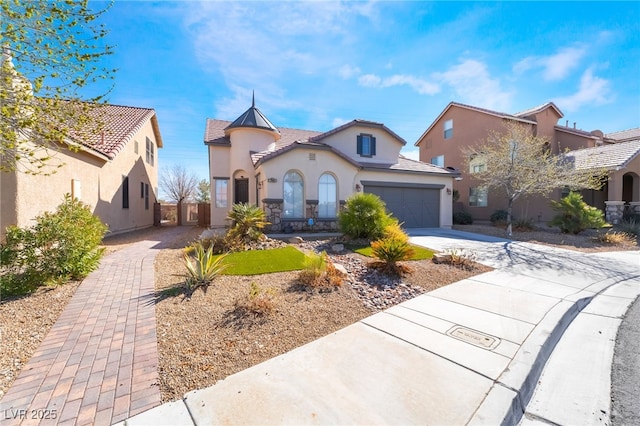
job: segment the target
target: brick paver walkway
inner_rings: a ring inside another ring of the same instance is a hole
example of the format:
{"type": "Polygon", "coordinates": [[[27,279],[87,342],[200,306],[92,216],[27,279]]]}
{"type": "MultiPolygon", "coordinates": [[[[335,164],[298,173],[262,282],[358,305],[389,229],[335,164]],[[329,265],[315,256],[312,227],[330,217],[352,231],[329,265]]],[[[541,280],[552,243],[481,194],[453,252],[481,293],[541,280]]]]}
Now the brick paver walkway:
{"type": "MultiPolygon", "coordinates": [[[[142,241],[104,257],[99,268],[84,280],[57,321],[7,393],[0,402],[0,422],[3,426],[39,424],[109,425],[161,404],[157,368],[158,362],[154,297],[154,258],[163,244],[159,241],[142,241]]],[[[180,232],[180,227],[160,233],[161,238],[169,240],[180,232]]]]}

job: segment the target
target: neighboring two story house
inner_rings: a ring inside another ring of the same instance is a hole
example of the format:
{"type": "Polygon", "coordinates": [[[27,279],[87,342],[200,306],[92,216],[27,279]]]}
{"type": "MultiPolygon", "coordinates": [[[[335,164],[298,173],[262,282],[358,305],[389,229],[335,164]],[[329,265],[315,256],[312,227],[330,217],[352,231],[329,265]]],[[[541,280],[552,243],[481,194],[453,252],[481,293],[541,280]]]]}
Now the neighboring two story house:
{"type": "Polygon", "coordinates": [[[460,174],[456,171],[403,157],[399,152],[406,142],[383,124],[364,120],[355,120],[324,133],[305,130],[275,127],[252,102],[252,106],[233,122],[213,119],[207,119],[204,142],[208,146],[211,184],[211,227],[228,227],[227,213],[234,203],[251,203],[259,206],[265,211],[273,232],[289,230],[337,230],[337,216],[346,199],[358,192],[369,192],[380,196],[386,204],[388,210],[407,227],[450,227],[452,222],[452,182],[460,174]]]}
{"type": "Polygon", "coordinates": [[[103,132],[98,135],[91,135],[89,140],[74,140],[68,142],[80,148],[76,153],[67,146],[52,147],[54,160],[65,164],[52,175],[34,175],[18,172],[0,173],[0,231],[3,235],[8,225],[31,226],[36,216],[48,211],[54,211],[63,201],[64,194],[68,193],[89,205],[91,209],[109,228],[109,235],[152,226],[154,222],[154,203],[157,198],[158,174],[158,151],[163,145],[156,115],[154,109],[112,105],[102,105],[91,110],[104,122],[103,132]]]}
{"type": "MultiPolygon", "coordinates": [[[[571,127],[567,121],[564,126],[556,124],[564,115],[555,104],[549,103],[515,114],[502,113],[459,103],[451,102],[424,132],[415,144],[419,149],[420,160],[444,167],[452,167],[461,171],[462,179],[454,183],[460,197],[454,208],[467,211],[477,220],[488,220],[494,211],[506,208],[505,196],[485,190],[473,176],[474,170],[478,171],[484,165],[471,163],[468,170],[462,170],[466,163],[462,148],[481,144],[492,131],[503,133],[505,121],[516,122],[531,129],[532,134],[549,139],[551,151],[557,154],[568,150],[579,157],[598,155],[611,157],[610,152],[619,152],[615,159],[601,162],[601,166],[608,167],[610,171],[608,183],[600,190],[583,191],[585,201],[607,212],[610,220],[617,221],[621,209],[630,203],[632,209],[640,199],[638,187],[640,168],[636,159],[638,152],[632,149],[640,140],[638,132],[628,131],[607,135],[598,130],[587,132],[576,128],[575,122],[571,127]],[[577,152],[585,149],[592,149],[585,153],[577,152]]],[[[516,201],[514,212],[515,216],[528,218],[541,222],[550,220],[554,214],[547,197],[533,196],[516,201]]],[[[563,193],[559,188],[550,198],[559,199],[563,193]]],[[[591,168],[597,166],[598,161],[589,163],[591,168]]],[[[580,160],[581,167],[587,167],[585,162],[580,160]]]]}

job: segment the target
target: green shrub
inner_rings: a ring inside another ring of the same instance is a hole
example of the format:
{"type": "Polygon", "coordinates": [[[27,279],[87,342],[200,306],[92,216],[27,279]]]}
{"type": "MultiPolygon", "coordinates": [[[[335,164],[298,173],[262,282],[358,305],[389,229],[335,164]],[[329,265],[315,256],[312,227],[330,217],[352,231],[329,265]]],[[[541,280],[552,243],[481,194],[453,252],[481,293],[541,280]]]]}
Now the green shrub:
{"type": "Polygon", "coordinates": [[[463,211],[458,211],[453,214],[453,222],[454,224],[465,225],[469,225],[473,223],[473,219],[472,215],[467,212],[463,211]]]}
{"type": "Polygon", "coordinates": [[[624,233],[629,234],[635,235],[636,237],[640,237],[640,220],[631,219],[627,219],[622,221],[619,225],[620,230],[624,233]]]}
{"type": "Polygon", "coordinates": [[[234,239],[236,238],[245,242],[256,241],[263,235],[262,230],[265,226],[270,224],[266,219],[264,211],[257,206],[244,203],[238,203],[233,205],[226,218],[232,220],[232,226],[227,234],[229,238],[234,239]]]}
{"type": "Polygon", "coordinates": [[[383,231],[383,239],[394,239],[409,243],[409,237],[404,231],[399,223],[395,222],[386,226],[383,231]]]}
{"type": "Polygon", "coordinates": [[[411,259],[414,254],[414,252],[408,242],[397,238],[388,238],[376,241],[371,243],[372,251],[373,255],[379,260],[370,265],[384,273],[399,275],[403,275],[410,272],[409,268],[398,264],[397,262],[411,259]]]}
{"type": "Polygon", "coordinates": [[[521,219],[517,219],[512,222],[514,230],[521,231],[530,231],[534,230],[534,228],[533,219],[527,218],[523,218],[521,219]]]}
{"type": "Polygon", "coordinates": [[[20,228],[13,226],[7,227],[5,242],[0,248],[0,263],[7,272],[2,281],[5,292],[17,294],[30,291],[43,284],[56,283],[63,283],[71,279],[81,279],[97,268],[104,250],[100,245],[107,230],[106,226],[92,213],[88,206],[67,194],[55,212],[47,212],[37,217],[35,226],[28,228],[20,228]]]}
{"type": "Polygon", "coordinates": [[[379,239],[383,234],[385,227],[398,221],[385,211],[385,204],[379,197],[374,194],[368,193],[358,193],[349,198],[346,202],[344,211],[339,214],[338,220],[340,229],[344,234],[353,238],[366,238],[372,240],[379,239]]]}
{"type": "MultiPolygon", "coordinates": [[[[502,209],[494,211],[491,215],[490,218],[491,223],[497,226],[504,224],[506,224],[508,215],[507,211],[503,209],[502,209]]],[[[514,220],[513,216],[511,220],[514,220]]]]}
{"type": "Polygon", "coordinates": [[[193,248],[193,253],[190,254],[185,252],[183,256],[184,264],[187,270],[185,284],[188,294],[191,295],[196,288],[201,287],[206,291],[206,287],[220,274],[229,266],[223,263],[226,254],[218,256],[214,255],[211,246],[205,249],[202,243],[197,243],[193,248]]]}
{"type": "Polygon", "coordinates": [[[585,203],[581,195],[575,192],[571,192],[559,201],[551,201],[552,208],[559,213],[549,222],[549,226],[558,226],[563,233],[577,234],[588,228],[600,228],[606,225],[602,211],[585,203]]]}
{"type": "Polygon", "coordinates": [[[323,251],[322,253],[318,254],[312,252],[306,253],[303,263],[303,268],[299,275],[299,279],[303,284],[316,287],[327,268],[327,254],[323,251]]]}

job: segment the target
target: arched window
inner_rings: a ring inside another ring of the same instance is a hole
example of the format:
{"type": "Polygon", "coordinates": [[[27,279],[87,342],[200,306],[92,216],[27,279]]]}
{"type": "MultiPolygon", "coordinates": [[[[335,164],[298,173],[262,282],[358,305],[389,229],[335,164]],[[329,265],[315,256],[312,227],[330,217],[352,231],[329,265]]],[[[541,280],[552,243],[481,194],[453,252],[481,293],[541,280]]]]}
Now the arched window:
{"type": "Polygon", "coordinates": [[[283,218],[304,218],[304,182],[302,176],[298,173],[294,171],[290,171],[285,174],[283,185],[283,197],[284,205],[283,218]]]}
{"type": "Polygon", "coordinates": [[[321,175],[319,180],[318,195],[318,217],[323,218],[335,218],[337,215],[337,199],[336,180],[334,176],[326,172],[325,174],[321,175]]]}

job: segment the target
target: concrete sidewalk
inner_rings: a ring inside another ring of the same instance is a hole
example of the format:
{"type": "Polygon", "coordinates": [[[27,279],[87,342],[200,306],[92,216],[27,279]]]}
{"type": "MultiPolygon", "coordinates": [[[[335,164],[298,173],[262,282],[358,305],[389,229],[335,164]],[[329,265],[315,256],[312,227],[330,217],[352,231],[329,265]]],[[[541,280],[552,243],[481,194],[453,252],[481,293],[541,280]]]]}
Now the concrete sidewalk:
{"type": "Polygon", "coordinates": [[[640,293],[640,252],[593,255],[449,230],[411,230],[412,242],[438,250],[457,248],[472,251],[479,262],[495,267],[494,271],[449,285],[396,306],[285,354],[233,375],[211,387],[186,394],[183,400],[165,404],[126,420],[125,425],[180,424],[515,424],[520,421],[534,393],[538,395],[546,391],[535,389],[546,363],[565,330],[592,300],[602,300],[601,306],[614,305],[618,311],[626,310],[633,293],[640,293]],[[625,297],[611,297],[608,292],[622,287],[625,297]]]}

